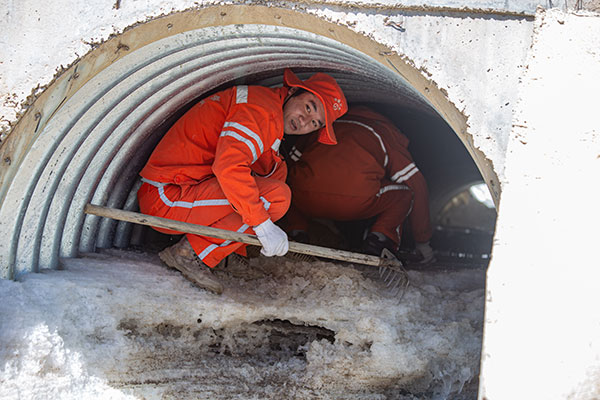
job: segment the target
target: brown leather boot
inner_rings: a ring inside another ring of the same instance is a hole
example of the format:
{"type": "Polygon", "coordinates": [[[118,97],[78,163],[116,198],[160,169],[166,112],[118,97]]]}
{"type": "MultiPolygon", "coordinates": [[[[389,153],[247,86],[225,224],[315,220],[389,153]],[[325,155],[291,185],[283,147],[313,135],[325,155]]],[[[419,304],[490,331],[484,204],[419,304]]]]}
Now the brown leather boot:
{"type": "Polygon", "coordinates": [[[210,291],[217,294],[221,294],[223,290],[223,286],[213,274],[211,269],[203,263],[194,251],[186,237],[185,235],[181,240],[174,245],[169,247],[158,253],[160,259],[169,267],[176,269],[182,273],[184,277],[200,288],[210,291]]]}

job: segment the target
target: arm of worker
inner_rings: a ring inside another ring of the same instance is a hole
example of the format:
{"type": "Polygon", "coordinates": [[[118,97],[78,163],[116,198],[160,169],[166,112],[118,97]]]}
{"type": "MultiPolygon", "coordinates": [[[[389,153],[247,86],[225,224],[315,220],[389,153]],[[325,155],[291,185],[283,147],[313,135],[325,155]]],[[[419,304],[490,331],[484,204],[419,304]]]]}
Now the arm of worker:
{"type": "Polygon", "coordinates": [[[225,195],[233,207],[241,216],[244,223],[254,227],[256,233],[263,246],[262,253],[269,256],[286,254],[288,247],[287,235],[271,221],[269,214],[260,198],[260,194],[255,179],[252,175],[251,165],[257,161],[264,151],[271,151],[270,146],[276,131],[277,127],[269,124],[273,119],[268,115],[261,114],[260,109],[238,110],[228,116],[220,135],[213,164],[213,171],[225,195]]]}
{"type": "Polygon", "coordinates": [[[255,226],[267,220],[270,216],[261,200],[255,178],[252,174],[252,165],[266,152],[270,152],[272,143],[276,139],[276,133],[272,132],[278,128],[270,113],[261,107],[247,104],[232,107],[226,118],[217,143],[212,169],[225,195],[238,214],[240,214],[245,224],[255,226]]]}

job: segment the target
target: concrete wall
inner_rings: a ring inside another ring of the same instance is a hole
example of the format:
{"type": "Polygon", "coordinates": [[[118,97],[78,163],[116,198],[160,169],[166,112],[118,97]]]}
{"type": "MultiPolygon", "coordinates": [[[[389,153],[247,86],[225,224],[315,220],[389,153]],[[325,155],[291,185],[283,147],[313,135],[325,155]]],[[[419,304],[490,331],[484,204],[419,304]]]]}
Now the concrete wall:
{"type": "MultiPolygon", "coordinates": [[[[497,175],[501,175],[504,168],[504,155],[514,107],[516,101],[518,77],[522,74],[526,53],[531,40],[534,3],[527,1],[513,3],[475,2],[470,9],[454,8],[454,4],[446,4],[450,9],[443,11],[442,4],[416,5],[411,3],[404,5],[374,5],[366,2],[336,3],[320,2],[293,4],[291,8],[349,28],[366,36],[398,53],[447,94],[448,100],[466,115],[475,147],[483,151],[493,165],[497,175]]],[[[0,133],[5,137],[23,109],[23,102],[30,103],[34,95],[50,83],[57,72],[70,65],[112,35],[149,18],[192,7],[199,2],[174,1],[167,6],[161,2],[135,3],[98,0],[75,5],[56,3],[49,8],[34,1],[4,4],[2,12],[4,31],[8,34],[3,36],[3,62],[0,66],[0,101],[1,107],[0,133]],[[94,18],[80,18],[92,14],[94,18]]]]}
{"type": "MultiPolygon", "coordinates": [[[[467,7],[450,1],[390,3],[326,2],[286,3],[293,11],[341,26],[372,42],[381,52],[395,55],[420,76],[408,77],[411,82],[431,82],[444,101],[463,115],[452,127],[482,164],[488,163],[503,187],[491,187],[498,202],[502,190],[494,249],[488,275],[488,296],[480,397],[490,399],[522,398],[591,399],[600,397],[600,292],[595,248],[597,240],[588,228],[598,226],[597,191],[600,153],[594,94],[598,92],[600,18],[590,13],[537,9],[531,1],[469,3],[467,7]]],[[[103,41],[149,19],[209,4],[209,2],[173,1],[167,4],[157,1],[55,1],[48,5],[32,0],[0,4],[2,23],[0,73],[0,129],[2,133],[3,186],[10,183],[9,169],[19,168],[19,160],[9,156],[27,153],[32,142],[10,136],[31,134],[52,119],[53,113],[35,113],[42,106],[35,101],[63,70],[94,50],[103,41]]],[[[44,98],[56,110],[60,109],[62,98],[44,98]]],[[[254,18],[246,7],[238,22],[254,18]]],[[[592,3],[578,3],[565,5],[571,10],[592,3]]],[[[115,61],[125,48],[113,47],[115,61]]],[[[77,76],[71,67],[69,77],[77,76]]],[[[269,7],[277,11],[277,2],[269,7]]]]}
{"type": "Polygon", "coordinates": [[[600,279],[597,244],[598,238],[600,190],[597,184],[600,174],[600,136],[597,112],[597,94],[600,88],[600,18],[553,12],[539,12],[536,20],[533,44],[528,56],[526,73],[521,77],[519,86],[520,98],[517,106],[507,152],[505,178],[494,243],[493,258],[488,274],[488,287],[484,339],[482,396],[492,399],[520,398],[553,399],[597,399],[600,394],[600,279]]]}

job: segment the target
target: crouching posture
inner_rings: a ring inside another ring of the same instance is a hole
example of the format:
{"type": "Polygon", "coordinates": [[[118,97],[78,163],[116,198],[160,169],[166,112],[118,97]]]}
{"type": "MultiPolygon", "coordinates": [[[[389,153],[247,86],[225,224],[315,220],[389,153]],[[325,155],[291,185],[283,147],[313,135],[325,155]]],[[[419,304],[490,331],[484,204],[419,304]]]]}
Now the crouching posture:
{"type": "Polygon", "coordinates": [[[423,262],[433,261],[433,250],[429,244],[432,234],[429,211],[428,191],[425,179],[415,164],[407,148],[409,141],[386,117],[366,107],[351,107],[345,116],[334,123],[338,143],[335,147],[323,146],[311,135],[299,138],[289,154],[289,173],[288,182],[292,190],[292,205],[288,215],[288,230],[293,237],[306,237],[309,218],[322,218],[337,221],[349,221],[375,218],[361,250],[367,253],[380,256],[384,248],[396,254],[401,239],[404,220],[409,220],[417,251],[423,262]]]}
{"type": "MultiPolygon", "coordinates": [[[[143,183],[138,192],[138,200],[142,213],[185,222],[246,233],[255,233],[262,245],[261,253],[267,256],[284,255],[288,250],[287,234],[274,223],[286,213],[290,204],[290,189],[285,183],[287,172],[286,165],[279,153],[279,147],[285,135],[302,135],[317,131],[318,141],[325,144],[336,144],[332,122],[347,111],[346,99],[335,80],[327,74],[318,73],[303,81],[287,68],[284,73],[284,87],[270,88],[259,86],[236,86],[209,96],[195,105],[173,125],[152,153],[147,163],[140,173],[143,183]]],[[[210,270],[233,251],[245,255],[245,245],[235,242],[190,234],[186,234],[178,243],[159,253],[160,259],[169,266],[182,272],[185,277],[200,287],[221,294],[223,287],[210,270]]],[[[160,233],[179,234],[173,231],[156,228],[160,233]]]]}

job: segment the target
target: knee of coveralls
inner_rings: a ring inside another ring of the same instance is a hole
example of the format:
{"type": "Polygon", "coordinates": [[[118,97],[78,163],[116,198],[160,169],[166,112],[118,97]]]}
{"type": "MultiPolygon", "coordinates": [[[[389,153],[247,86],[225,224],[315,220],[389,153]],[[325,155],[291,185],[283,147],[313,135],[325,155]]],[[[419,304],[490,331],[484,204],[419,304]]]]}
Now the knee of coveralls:
{"type": "MultiPolygon", "coordinates": [[[[289,187],[281,180],[257,177],[256,180],[260,198],[272,221],[276,221],[282,218],[287,211],[290,205],[291,193],[289,187]]],[[[231,241],[193,235],[188,235],[188,239],[199,256],[205,264],[211,267],[215,266],[224,258],[235,251],[241,254],[245,254],[245,244],[231,241]]],[[[245,233],[254,233],[252,227],[243,223],[241,216],[231,208],[231,213],[211,224],[212,227],[245,233]]]]}
{"type": "MultiPolygon", "coordinates": [[[[231,206],[217,183],[216,177],[195,185],[188,185],[182,186],[171,184],[157,187],[144,182],[138,191],[138,202],[142,213],[169,219],[207,226],[233,212],[231,206]]],[[[183,234],[180,232],[161,228],[153,227],[157,231],[169,234],[183,234]]]]}
{"type": "MultiPolygon", "coordinates": [[[[137,195],[140,212],[144,214],[186,222],[187,212],[183,209],[175,209],[168,206],[161,198],[160,189],[144,181],[138,190],[137,195]]],[[[182,234],[182,232],[156,227],[152,227],[152,229],[165,234],[176,235],[182,234]]],[[[179,195],[175,196],[171,193],[169,193],[170,197],[180,197],[179,195]]],[[[178,187],[174,185],[168,185],[171,186],[178,187]]]]}
{"type": "MultiPolygon", "coordinates": [[[[160,188],[144,183],[138,192],[138,199],[143,213],[185,222],[222,229],[246,233],[253,233],[252,228],[243,223],[241,216],[235,211],[225,196],[216,178],[212,178],[195,185],[184,186],[168,185],[160,188]]],[[[283,217],[289,207],[291,195],[289,188],[284,182],[278,180],[258,177],[256,183],[259,190],[259,195],[272,220],[275,221],[283,217]]],[[[239,249],[243,244],[226,240],[190,234],[185,235],[196,253],[206,265],[214,268],[221,260],[232,252],[239,249]]],[[[156,229],[162,232],[170,234],[180,234],[180,232],[161,229],[156,229]]]]}
{"type": "MultiPolygon", "coordinates": [[[[234,212],[219,186],[215,177],[196,185],[181,186],[172,184],[159,187],[144,182],[137,193],[139,206],[142,213],[169,219],[206,226],[211,226],[216,221],[234,212]]],[[[202,240],[199,235],[185,234],[197,255],[209,244],[202,240]]],[[[174,235],[183,234],[182,232],[156,227],[151,227],[162,233],[174,235]]],[[[245,247],[239,251],[245,255],[245,247]]]]}
{"type": "Polygon", "coordinates": [[[393,241],[398,247],[402,236],[402,227],[404,222],[410,213],[412,206],[414,195],[410,188],[390,182],[386,182],[382,187],[382,193],[377,197],[376,206],[380,211],[377,216],[375,221],[371,228],[371,231],[379,232],[384,234],[393,241]]]}

